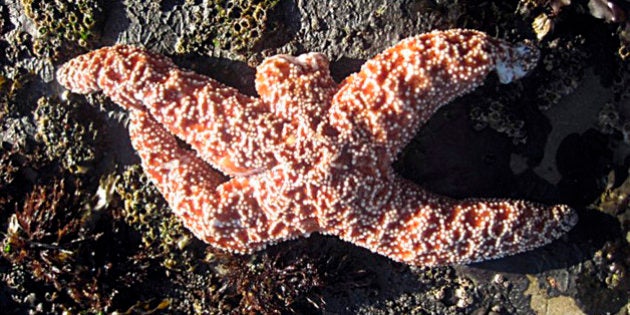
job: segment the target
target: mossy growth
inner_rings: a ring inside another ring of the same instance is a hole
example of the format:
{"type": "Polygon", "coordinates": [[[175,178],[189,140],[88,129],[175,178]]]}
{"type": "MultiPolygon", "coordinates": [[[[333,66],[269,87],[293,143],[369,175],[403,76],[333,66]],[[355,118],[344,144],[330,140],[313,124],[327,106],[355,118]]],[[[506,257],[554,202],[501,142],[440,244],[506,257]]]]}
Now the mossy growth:
{"type": "Polygon", "coordinates": [[[77,177],[73,180],[64,178],[37,185],[20,201],[16,204],[15,211],[9,218],[7,231],[3,238],[1,256],[14,266],[22,266],[19,272],[10,276],[13,283],[17,279],[21,279],[14,288],[18,297],[36,292],[46,295],[45,303],[40,303],[37,307],[45,312],[56,313],[66,310],[87,310],[96,311],[104,308],[115,294],[115,290],[99,285],[99,278],[107,278],[116,272],[104,273],[104,264],[95,257],[92,250],[104,232],[95,229],[109,230],[101,222],[99,214],[85,207],[89,199],[85,185],[77,177]]]}
{"type": "Polygon", "coordinates": [[[268,16],[270,11],[278,4],[280,0],[257,0],[253,1],[237,0],[226,0],[210,1],[204,0],[199,6],[193,6],[190,23],[176,46],[179,53],[196,52],[203,52],[214,47],[239,53],[254,50],[259,44],[269,30],[268,16]]]}
{"type": "Polygon", "coordinates": [[[79,48],[90,49],[93,42],[100,36],[103,20],[102,0],[56,0],[52,1],[34,0],[21,0],[25,15],[33,21],[37,29],[36,39],[34,43],[34,50],[37,55],[48,57],[55,59],[60,55],[62,47],[66,51],[73,51],[79,48]]]}

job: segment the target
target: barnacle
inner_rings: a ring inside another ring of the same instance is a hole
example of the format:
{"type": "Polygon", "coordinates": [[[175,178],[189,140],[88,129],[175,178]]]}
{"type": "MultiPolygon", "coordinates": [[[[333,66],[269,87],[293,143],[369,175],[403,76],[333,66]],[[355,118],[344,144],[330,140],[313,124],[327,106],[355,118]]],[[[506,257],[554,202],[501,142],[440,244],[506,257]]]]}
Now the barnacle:
{"type": "Polygon", "coordinates": [[[55,160],[59,160],[65,169],[77,174],[81,174],[86,172],[99,154],[97,147],[93,145],[97,142],[98,133],[92,121],[81,119],[81,116],[87,113],[78,111],[77,104],[70,102],[62,105],[57,98],[42,97],[38,101],[34,116],[37,128],[36,139],[45,145],[45,151],[49,158],[55,160]]]}
{"type": "Polygon", "coordinates": [[[40,56],[46,56],[54,58],[59,57],[60,50],[67,51],[79,48],[89,48],[92,42],[100,36],[100,28],[103,18],[102,0],[56,0],[52,1],[32,0],[21,0],[26,16],[32,20],[35,24],[37,29],[37,37],[35,45],[35,52],[40,56]]]}
{"type": "Polygon", "coordinates": [[[621,61],[617,63],[617,70],[614,77],[612,85],[612,96],[602,107],[599,112],[598,119],[599,130],[607,134],[619,133],[625,143],[630,143],[630,128],[629,113],[626,106],[630,101],[630,65],[626,62],[621,61]]]}
{"type": "Polygon", "coordinates": [[[178,269],[189,270],[195,267],[194,263],[198,260],[197,251],[187,247],[191,242],[192,237],[188,231],[183,228],[181,222],[173,216],[156,188],[150,184],[148,179],[139,166],[135,165],[127,168],[117,182],[115,186],[116,192],[123,202],[122,215],[125,222],[140,234],[143,247],[149,257],[159,259],[167,269],[178,269]]]}
{"type": "Polygon", "coordinates": [[[189,15],[185,29],[179,40],[177,47],[178,52],[205,51],[214,47],[241,53],[254,49],[269,30],[268,19],[269,12],[278,4],[280,0],[258,0],[254,1],[234,0],[226,0],[214,1],[204,0],[201,4],[189,6],[186,11],[189,15]]]}
{"type": "Polygon", "coordinates": [[[577,89],[579,83],[584,75],[585,61],[589,55],[585,47],[585,39],[579,35],[571,39],[556,39],[544,44],[546,53],[543,55],[538,75],[545,84],[539,84],[537,93],[538,97],[538,108],[544,111],[559,103],[563,97],[572,93],[577,89]]]}
{"type": "Polygon", "coordinates": [[[488,127],[498,132],[506,135],[512,140],[514,144],[521,144],[526,142],[527,136],[525,129],[524,131],[525,122],[516,118],[510,114],[503,103],[497,100],[493,100],[488,108],[483,108],[479,106],[473,107],[470,113],[471,120],[475,123],[473,127],[477,130],[481,130],[488,127]]]}

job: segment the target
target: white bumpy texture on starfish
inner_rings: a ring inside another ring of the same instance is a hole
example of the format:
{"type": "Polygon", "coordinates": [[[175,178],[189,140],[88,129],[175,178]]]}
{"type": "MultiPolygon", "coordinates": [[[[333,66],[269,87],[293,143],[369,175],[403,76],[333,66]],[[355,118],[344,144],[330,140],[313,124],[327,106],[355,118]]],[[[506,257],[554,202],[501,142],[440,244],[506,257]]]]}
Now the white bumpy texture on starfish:
{"type": "Polygon", "coordinates": [[[244,95],[207,77],[177,68],[169,59],[137,48],[121,45],[103,48],[78,57],[63,65],[58,72],[58,81],[73,92],[86,93],[101,91],[131,112],[130,136],[145,170],[164,196],[175,213],[196,236],[214,246],[234,252],[245,253],[261,249],[268,244],[317,232],[336,235],[345,240],[401,262],[427,266],[476,262],[519,253],[550,243],[571,229],[577,222],[576,212],[565,205],[547,206],[529,201],[497,199],[473,199],[457,200],[431,193],[395,174],[391,165],[400,151],[439,107],[482,84],[487,74],[495,69],[504,84],[523,76],[537,64],[538,50],[529,44],[514,45],[477,31],[455,29],[428,33],[405,39],[367,62],[360,71],[337,85],[330,76],[328,60],[322,54],[312,53],[294,57],[281,55],[268,58],[257,68],[256,85],[260,98],[244,95]],[[189,144],[193,150],[180,148],[175,136],[189,144]]]}

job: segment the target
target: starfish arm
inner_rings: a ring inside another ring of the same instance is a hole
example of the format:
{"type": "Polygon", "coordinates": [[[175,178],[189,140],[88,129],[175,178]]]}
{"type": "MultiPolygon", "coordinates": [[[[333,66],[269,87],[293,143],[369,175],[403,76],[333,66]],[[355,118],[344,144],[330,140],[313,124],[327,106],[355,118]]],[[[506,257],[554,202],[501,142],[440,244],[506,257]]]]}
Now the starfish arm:
{"type": "Polygon", "coordinates": [[[423,123],[427,121],[440,106],[480,85],[490,71],[496,70],[502,83],[507,83],[523,76],[536,65],[538,58],[538,51],[535,47],[525,44],[514,45],[473,30],[454,29],[445,31],[436,31],[409,38],[404,40],[365,63],[359,72],[347,78],[341,85],[341,89],[334,97],[330,114],[332,123],[337,129],[347,133],[356,133],[377,145],[386,147],[393,157],[408,143],[423,123]]]}
{"type": "Polygon", "coordinates": [[[472,199],[456,200],[433,194],[412,183],[400,178],[376,185],[372,189],[379,192],[380,199],[363,198],[352,208],[356,219],[345,219],[341,225],[332,227],[331,232],[346,240],[398,261],[421,266],[431,266],[453,264],[463,264],[502,257],[530,250],[549,243],[558,238],[572,228],[577,223],[577,216],[574,210],[564,205],[548,206],[526,201],[501,199],[472,199]]]}
{"type": "Polygon", "coordinates": [[[207,77],[177,68],[170,59],[135,47],[120,45],[103,48],[78,57],[64,64],[57,72],[58,81],[73,92],[82,93],[89,93],[101,90],[115,102],[123,107],[149,111],[157,121],[194,148],[203,159],[225,173],[233,175],[250,174],[269,168],[276,163],[273,153],[277,146],[281,146],[283,139],[282,133],[285,122],[269,112],[269,108],[258,99],[250,97],[207,77]]]}
{"type": "Polygon", "coordinates": [[[162,127],[146,112],[133,110],[131,114],[130,135],[134,147],[141,158],[144,169],[164,197],[175,214],[195,236],[218,248],[234,252],[245,253],[260,249],[271,242],[302,236],[298,232],[285,225],[281,218],[273,219],[261,210],[251,183],[256,177],[239,177],[226,181],[224,176],[210,167],[193,152],[179,147],[175,138],[162,127]],[[282,228],[273,228],[280,225],[282,228]]]}

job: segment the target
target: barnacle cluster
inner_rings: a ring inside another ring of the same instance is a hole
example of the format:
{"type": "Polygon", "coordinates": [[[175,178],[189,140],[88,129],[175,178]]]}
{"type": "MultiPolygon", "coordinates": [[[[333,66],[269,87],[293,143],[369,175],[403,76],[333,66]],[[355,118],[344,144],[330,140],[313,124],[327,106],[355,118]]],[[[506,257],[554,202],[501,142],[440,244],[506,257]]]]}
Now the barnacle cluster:
{"type": "MultiPolygon", "coordinates": [[[[51,63],[43,59],[39,59],[40,56],[35,54],[34,49],[34,41],[33,36],[24,30],[24,28],[14,28],[6,31],[0,34],[0,49],[3,51],[0,55],[0,102],[2,102],[2,107],[7,107],[7,100],[15,99],[16,95],[25,90],[24,87],[38,75],[43,78],[45,77],[44,72],[51,73],[50,67],[52,67],[51,63]]],[[[47,79],[52,80],[50,74],[47,79]]],[[[5,30],[9,28],[5,24],[5,30]]],[[[13,104],[8,104],[10,108],[13,104]]]]}
{"type": "Polygon", "coordinates": [[[562,98],[574,92],[577,88],[584,75],[585,62],[589,56],[584,47],[585,42],[584,38],[578,35],[574,38],[568,39],[557,39],[541,44],[544,52],[536,73],[537,78],[545,84],[538,84],[537,93],[537,104],[540,110],[544,111],[559,103],[562,98]]]}
{"type": "Polygon", "coordinates": [[[180,221],[174,216],[155,187],[150,182],[138,164],[127,168],[120,177],[115,186],[116,192],[123,202],[122,217],[129,226],[140,234],[142,245],[149,258],[159,258],[165,268],[172,269],[188,270],[194,268],[194,263],[199,259],[194,255],[199,251],[189,250],[188,246],[191,242],[198,243],[187,230],[183,228],[180,221]]]}
{"type": "Polygon", "coordinates": [[[630,144],[630,121],[627,121],[626,115],[624,115],[620,112],[620,108],[611,102],[606,102],[600,110],[598,118],[599,130],[606,134],[612,134],[618,132],[621,134],[623,140],[626,144],[630,144]]]}
{"type": "Polygon", "coordinates": [[[626,63],[618,63],[617,72],[613,80],[612,87],[613,96],[605,103],[600,110],[598,120],[599,130],[607,134],[620,133],[624,142],[630,145],[630,113],[627,105],[630,104],[630,64],[626,63]]]}
{"type": "Polygon", "coordinates": [[[78,106],[70,102],[62,102],[53,97],[40,97],[35,105],[22,97],[24,89],[17,84],[21,78],[10,83],[9,93],[0,95],[0,102],[3,106],[0,118],[0,169],[0,204],[4,204],[8,210],[15,208],[18,202],[24,199],[32,185],[56,177],[61,178],[69,175],[84,176],[87,169],[99,160],[101,155],[97,140],[97,133],[93,125],[98,119],[85,119],[93,112],[89,110],[79,110],[78,106]],[[13,92],[14,87],[17,91],[13,92]]]}
{"type": "Polygon", "coordinates": [[[271,10],[278,4],[279,0],[258,0],[254,1],[236,0],[223,0],[215,1],[205,0],[200,4],[184,4],[184,12],[189,15],[188,24],[179,40],[176,48],[179,53],[192,52],[205,52],[215,47],[235,52],[242,52],[254,49],[269,30],[268,16],[271,10]]]}
{"type": "Polygon", "coordinates": [[[72,102],[68,102],[61,104],[58,99],[51,97],[41,97],[37,102],[37,107],[34,112],[34,118],[37,129],[35,139],[44,144],[46,155],[52,160],[56,160],[60,162],[64,168],[75,174],[85,173],[97,157],[99,153],[96,146],[83,144],[92,144],[97,142],[98,133],[94,125],[94,119],[82,119],[82,115],[89,116],[90,110],[80,110],[83,106],[72,102]]]}
{"type": "Polygon", "coordinates": [[[56,0],[52,1],[34,0],[21,0],[22,5],[25,13],[35,24],[37,28],[36,39],[34,43],[35,51],[39,56],[57,57],[62,48],[66,51],[78,48],[89,48],[92,42],[99,37],[103,16],[102,4],[100,0],[56,0]]]}
{"type": "Polygon", "coordinates": [[[506,135],[512,140],[514,144],[521,144],[526,142],[527,135],[524,129],[525,123],[523,120],[517,119],[514,115],[510,114],[503,102],[497,100],[493,100],[488,107],[474,106],[469,113],[471,119],[474,123],[473,127],[477,130],[481,130],[488,127],[498,132],[506,135]]]}
{"type": "Polygon", "coordinates": [[[384,313],[401,314],[474,314],[478,313],[495,314],[516,314],[527,313],[528,308],[524,304],[532,297],[522,298],[514,288],[521,285],[498,273],[491,279],[487,273],[477,275],[473,272],[460,273],[450,268],[433,268],[429,270],[424,270],[416,273],[418,285],[425,287],[426,289],[403,293],[395,297],[380,301],[372,305],[360,307],[360,314],[384,313]],[[484,298],[489,296],[493,298],[484,298]],[[506,290],[509,286],[510,290],[506,290]]]}

